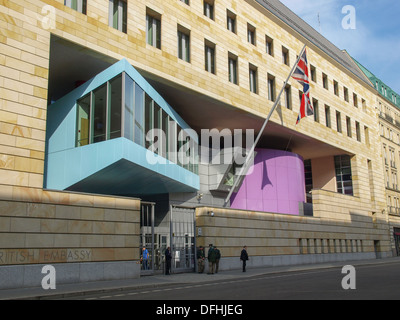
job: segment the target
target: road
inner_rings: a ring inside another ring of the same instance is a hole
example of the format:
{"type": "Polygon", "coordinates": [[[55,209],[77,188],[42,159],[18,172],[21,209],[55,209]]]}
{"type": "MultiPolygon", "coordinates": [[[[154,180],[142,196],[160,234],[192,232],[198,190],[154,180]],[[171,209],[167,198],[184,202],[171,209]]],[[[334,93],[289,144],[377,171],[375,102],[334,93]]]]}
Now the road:
{"type": "Polygon", "coordinates": [[[103,300],[157,300],[166,301],[177,300],[181,301],[186,300],[212,301],[229,300],[235,301],[258,300],[382,300],[400,300],[400,261],[385,263],[355,266],[354,289],[343,290],[342,279],[348,275],[342,272],[342,268],[330,268],[270,274],[252,277],[234,279],[203,283],[173,285],[153,288],[127,290],[116,292],[106,292],[69,298],[70,299],[103,300]]]}

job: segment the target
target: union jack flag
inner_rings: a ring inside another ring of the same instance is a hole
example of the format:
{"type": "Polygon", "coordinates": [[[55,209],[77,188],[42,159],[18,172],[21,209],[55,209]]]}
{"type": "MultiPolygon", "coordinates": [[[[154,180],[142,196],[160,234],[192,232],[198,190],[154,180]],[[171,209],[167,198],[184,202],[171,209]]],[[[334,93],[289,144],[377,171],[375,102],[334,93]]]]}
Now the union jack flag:
{"type": "Polygon", "coordinates": [[[306,51],[305,49],[304,52],[300,58],[296,68],[292,76],[296,80],[303,85],[303,93],[301,101],[300,110],[299,115],[297,119],[296,124],[298,124],[302,118],[313,115],[314,111],[310,99],[310,91],[309,76],[308,65],[306,51]]]}

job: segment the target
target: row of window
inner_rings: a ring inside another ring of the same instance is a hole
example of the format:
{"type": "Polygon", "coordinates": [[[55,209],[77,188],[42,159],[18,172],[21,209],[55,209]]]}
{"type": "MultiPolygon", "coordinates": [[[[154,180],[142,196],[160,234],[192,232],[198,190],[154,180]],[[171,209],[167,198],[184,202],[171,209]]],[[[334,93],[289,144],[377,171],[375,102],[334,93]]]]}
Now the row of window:
{"type": "Polygon", "coordinates": [[[123,73],[99,87],[77,101],[77,120],[76,147],[118,138],[124,137],[154,152],[194,173],[198,174],[198,167],[194,146],[188,148],[185,154],[178,153],[185,143],[194,143],[187,134],[144,90],[125,73],[123,73]],[[163,134],[159,136],[154,133],[153,129],[157,129],[163,134]],[[157,148],[151,148],[155,142],[157,142],[157,148]]]}
{"type": "MultiPolygon", "coordinates": [[[[311,79],[313,82],[318,83],[316,67],[312,65],[310,65],[310,73],[311,79]]],[[[322,72],[322,85],[324,89],[329,90],[329,84],[328,75],[322,72]]],[[[333,93],[337,96],[339,97],[340,95],[339,83],[335,80],[333,80],[333,93]]],[[[349,91],[347,87],[343,86],[343,98],[346,102],[350,102],[349,97],[349,91]]],[[[357,94],[353,92],[353,105],[358,108],[359,104],[359,99],[357,94]]],[[[361,98],[361,104],[364,111],[366,111],[366,103],[365,99],[361,98]]]]}
{"type": "Polygon", "coordinates": [[[340,239],[311,239],[299,239],[299,244],[300,254],[335,253],[345,253],[362,252],[364,251],[363,244],[362,240],[340,239]]]}
{"type": "MultiPolygon", "coordinates": [[[[384,96],[389,99],[390,97],[388,95],[388,91],[387,87],[386,87],[382,84],[383,85],[379,86],[379,81],[376,81],[375,86],[376,89],[384,96]]],[[[392,102],[396,104],[397,104],[397,94],[396,94],[392,92],[391,99],[392,102]]]]}
{"type": "MultiPolygon", "coordinates": [[[[161,49],[161,14],[149,8],[146,8],[146,42],[156,48],[161,49]]],[[[127,32],[127,4],[125,0],[109,0],[109,25],[123,32],[127,32]]],[[[178,25],[177,30],[178,58],[190,63],[190,31],[182,26],[178,25]]],[[[204,44],[205,70],[214,74],[216,73],[216,44],[205,39],[204,44]]],[[[239,86],[238,69],[238,57],[234,54],[228,51],[228,81],[239,86]]],[[[258,93],[258,67],[249,62],[249,90],[254,93],[258,93]]],[[[276,97],[275,88],[275,77],[268,73],[267,78],[268,99],[274,102],[276,97]]],[[[86,13],[86,0],[65,0],[65,4],[70,7],[83,13],[86,13]]],[[[236,34],[237,30],[236,14],[227,9],[227,29],[236,34]]],[[[213,0],[204,0],[203,4],[204,10],[204,15],[213,20],[214,20],[214,6],[215,4],[213,0]]],[[[248,23],[247,26],[247,41],[253,45],[257,45],[256,40],[256,28],[248,23]]],[[[265,39],[266,51],[269,55],[274,56],[274,40],[270,37],[266,35],[265,39]]],[[[288,48],[282,46],[281,51],[282,59],[282,63],[289,66],[290,64],[290,56],[288,48]]],[[[291,110],[290,85],[285,89],[286,107],[291,110]]],[[[317,72],[315,67],[311,64],[310,68],[311,74],[311,80],[317,83],[317,72]]],[[[322,84],[325,89],[329,90],[328,80],[328,76],[322,72],[322,84]]],[[[344,100],[349,102],[349,95],[347,87],[343,86],[344,100]]],[[[334,87],[334,94],[339,96],[339,86],[337,81],[333,81],[334,87]]],[[[353,93],[353,102],[355,107],[358,107],[358,99],[357,94],[353,93]]],[[[365,100],[361,98],[363,108],[366,108],[365,100]]],[[[188,0],[186,1],[180,0],[188,5],[190,5],[188,0]]]]}
{"type": "MultiPolygon", "coordinates": [[[[327,128],[332,128],[331,114],[331,106],[324,104],[325,120],[325,124],[327,128]]],[[[320,122],[320,114],[319,101],[313,97],[312,102],[314,110],[314,122],[320,122]]],[[[336,131],[343,134],[342,121],[342,116],[341,112],[336,110],[335,114],[336,124],[336,131]]],[[[346,133],[349,138],[353,138],[353,132],[352,121],[349,116],[345,116],[346,133]]],[[[356,121],[353,123],[355,124],[356,140],[361,142],[361,126],[360,122],[356,121]]],[[[364,126],[365,145],[369,146],[369,130],[367,126],[364,126]]],[[[302,94],[300,91],[299,95],[301,96],[302,94]]]]}

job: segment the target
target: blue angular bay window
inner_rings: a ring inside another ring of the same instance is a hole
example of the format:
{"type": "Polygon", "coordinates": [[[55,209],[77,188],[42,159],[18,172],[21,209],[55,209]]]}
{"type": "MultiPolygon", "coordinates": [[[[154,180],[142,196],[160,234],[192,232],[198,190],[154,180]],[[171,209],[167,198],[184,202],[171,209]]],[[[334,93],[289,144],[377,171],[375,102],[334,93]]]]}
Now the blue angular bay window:
{"type": "Polygon", "coordinates": [[[199,182],[197,160],[197,138],[190,128],[154,89],[126,60],[122,60],[87,82],[50,106],[48,110],[45,186],[49,189],[67,190],[105,194],[126,195],[179,192],[193,192],[199,189],[199,182]],[[163,161],[148,162],[148,151],[152,154],[151,158],[163,161]],[[184,152],[177,153],[185,143],[189,146],[184,152]]]}

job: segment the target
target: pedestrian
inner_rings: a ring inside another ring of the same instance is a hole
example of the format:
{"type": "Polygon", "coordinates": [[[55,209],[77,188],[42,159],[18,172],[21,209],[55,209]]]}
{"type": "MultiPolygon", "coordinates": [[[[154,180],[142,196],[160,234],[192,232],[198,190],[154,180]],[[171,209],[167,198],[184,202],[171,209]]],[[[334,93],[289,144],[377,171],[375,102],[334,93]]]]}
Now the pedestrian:
{"type": "Polygon", "coordinates": [[[198,273],[202,273],[204,272],[205,262],[205,254],[203,246],[200,246],[197,252],[198,268],[198,273]]]}
{"type": "Polygon", "coordinates": [[[148,270],[148,262],[149,254],[148,250],[144,247],[143,246],[142,253],[142,262],[143,270],[148,270]]]}
{"type": "Polygon", "coordinates": [[[215,259],[216,259],[215,264],[215,273],[218,273],[219,269],[219,262],[221,257],[220,250],[215,246],[214,245],[215,255],[216,256],[215,259]]]}
{"type": "Polygon", "coordinates": [[[244,246],[241,252],[240,259],[242,261],[243,265],[243,272],[246,272],[246,261],[249,260],[248,254],[247,251],[247,246],[244,246]]]}
{"type": "Polygon", "coordinates": [[[209,269],[208,274],[214,274],[216,258],[216,253],[214,249],[212,244],[210,244],[209,247],[208,253],[209,269]]]}
{"type": "Polygon", "coordinates": [[[165,252],[166,269],[165,273],[166,275],[170,275],[171,266],[171,262],[172,256],[170,251],[170,247],[168,247],[165,252]]]}

